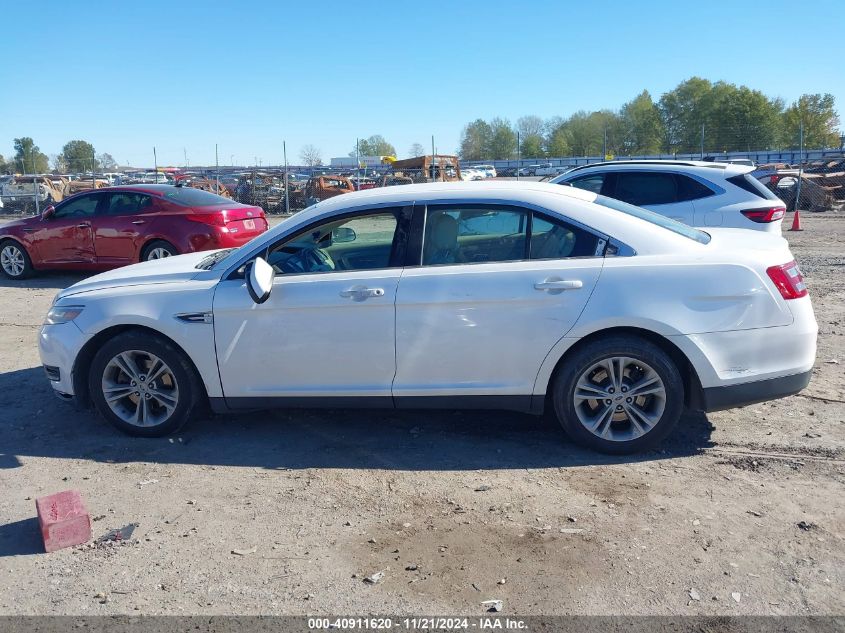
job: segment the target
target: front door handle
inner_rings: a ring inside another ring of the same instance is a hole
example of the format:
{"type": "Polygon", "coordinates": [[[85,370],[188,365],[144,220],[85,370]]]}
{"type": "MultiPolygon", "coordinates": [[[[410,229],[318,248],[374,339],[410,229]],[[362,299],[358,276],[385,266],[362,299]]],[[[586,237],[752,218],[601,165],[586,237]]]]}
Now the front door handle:
{"type": "Polygon", "coordinates": [[[369,298],[384,296],[385,292],[383,288],[369,288],[362,286],[354,286],[340,292],[340,296],[344,298],[350,298],[356,301],[363,301],[369,298]]]}
{"type": "Polygon", "coordinates": [[[548,278],[543,281],[534,284],[534,288],[538,290],[552,292],[560,292],[567,290],[579,289],[583,287],[583,284],[581,280],[564,280],[557,278],[548,278]]]}
{"type": "Polygon", "coordinates": [[[145,223],[145,221],[143,220],[135,220],[131,222],[134,225],[140,225],[145,223]]]}
{"type": "Polygon", "coordinates": [[[81,223],[77,225],[77,228],[90,228],[90,223],[81,223]]]}

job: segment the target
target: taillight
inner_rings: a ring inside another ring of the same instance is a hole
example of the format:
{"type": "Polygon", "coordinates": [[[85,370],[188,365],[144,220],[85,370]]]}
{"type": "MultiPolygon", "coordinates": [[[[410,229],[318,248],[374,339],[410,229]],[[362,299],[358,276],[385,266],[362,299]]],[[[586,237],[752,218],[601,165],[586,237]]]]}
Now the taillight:
{"type": "Polygon", "coordinates": [[[197,214],[190,214],[186,216],[188,220],[214,226],[225,226],[227,222],[225,212],[215,212],[217,213],[197,214]]]}
{"type": "Polygon", "coordinates": [[[781,175],[777,174],[775,174],[770,176],[770,179],[769,184],[773,185],[773,186],[778,184],[779,180],[781,179],[781,175]]]}
{"type": "Polygon", "coordinates": [[[772,266],[767,269],[767,273],[772,280],[784,299],[795,299],[807,296],[808,291],[797,263],[794,260],[786,264],[776,266],[772,266]]]}
{"type": "Polygon", "coordinates": [[[756,223],[768,223],[783,219],[786,209],[782,206],[777,206],[777,207],[743,210],[740,212],[746,217],[756,223]]]}

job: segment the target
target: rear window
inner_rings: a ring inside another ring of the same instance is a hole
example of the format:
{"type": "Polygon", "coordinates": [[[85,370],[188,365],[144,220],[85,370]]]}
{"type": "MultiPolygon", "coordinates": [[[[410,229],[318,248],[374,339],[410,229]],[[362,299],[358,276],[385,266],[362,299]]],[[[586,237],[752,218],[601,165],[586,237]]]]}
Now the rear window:
{"type": "Polygon", "coordinates": [[[190,187],[174,187],[165,193],[164,198],[171,201],[188,206],[207,206],[232,204],[231,200],[210,192],[190,187]]]}
{"type": "Polygon", "coordinates": [[[703,244],[709,243],[710,239],[710,235],[697,229],[659,214],[606,196],[598,195],[595,200],[595,203],[627,214],[636,217],[690,239],[703,244]]]}
{"type": "Polygon", "coordinates": [[[768,200],[778,200],[777,196],[761,183],[759,180],[747,173],[725,178],[728,182],[760,198],[768,200]]]}

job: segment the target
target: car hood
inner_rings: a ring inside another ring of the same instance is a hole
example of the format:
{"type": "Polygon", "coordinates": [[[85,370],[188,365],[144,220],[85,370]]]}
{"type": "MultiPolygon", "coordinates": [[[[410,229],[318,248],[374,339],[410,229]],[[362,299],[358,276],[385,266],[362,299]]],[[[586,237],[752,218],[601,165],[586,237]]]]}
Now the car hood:
{"type": "Polygon", "coordinates": [[[196,265],[213,251],[205,251],[176,256],[130,265],[93,276],[70,286],[58,294],[57,300],[66,297],[89,291],[121,287],[178,282],[192,279],[204,271],[197,269],[196,265]]]}

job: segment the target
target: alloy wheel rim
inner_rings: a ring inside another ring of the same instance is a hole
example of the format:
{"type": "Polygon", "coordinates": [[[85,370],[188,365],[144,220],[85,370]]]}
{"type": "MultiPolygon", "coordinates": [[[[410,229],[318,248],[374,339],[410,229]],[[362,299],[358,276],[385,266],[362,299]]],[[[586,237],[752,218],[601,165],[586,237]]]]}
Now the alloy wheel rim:
{"type": "Polygon", "coordinates": [[[102,390],[105,401],[113,413],[123,421],[133,426],[144,427],[157,426],[167,421],[172,415],[179,403],[179,389],[175,376],[169,367],[162,359],[146,351],[128,350],[115,355],[107,364],[102,375],[102,390]]]}
{"type": "Polygon", "coordinates": [[[20,275],[23,271],[25,266],[24,256],[21,250],[14,246],[8,245],[0,251],[0,264],[5,272],[11,276],[16,277],[20,275]]]}
{"type": "Polygon", "coordinates": [[[573,404],[580,423],[592,434],[602,439],[617,442],[632,441],[649,433],[661,420],[666,404],[666,388],[659,374],[650,366],[641,360],[622,356],[613,356],[595,362],[583,372],[577,381],[573,397],[573,404]]]}
{"type": "Polygon", "coordinates": [[[153,260],[169,257],[172,255],[168,249],[162,247],[158,247],[151,250],[148,256],[148,260],[153,260]]]}

